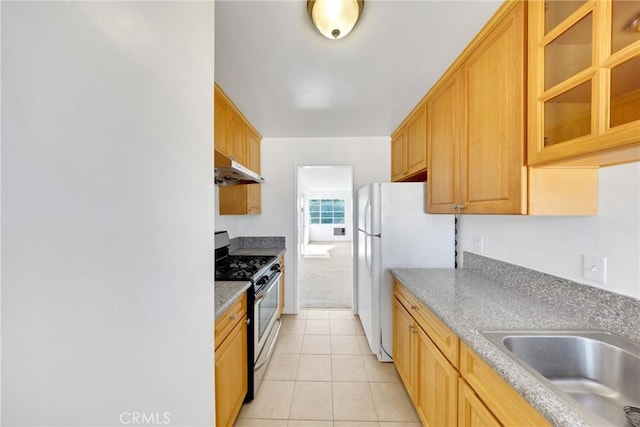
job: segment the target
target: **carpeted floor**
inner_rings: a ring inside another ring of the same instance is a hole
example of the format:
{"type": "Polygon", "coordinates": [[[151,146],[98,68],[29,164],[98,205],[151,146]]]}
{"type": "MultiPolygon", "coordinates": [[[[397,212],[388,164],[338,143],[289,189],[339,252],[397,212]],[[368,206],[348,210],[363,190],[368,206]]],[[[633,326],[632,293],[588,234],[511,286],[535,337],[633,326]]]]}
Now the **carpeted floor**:
{"type": "Polygon", "coordinates": [[[301,303],[301,307],[306,308],[352,308],[353,280],[353,256],[351,250],[351,242],[309,242],[315,246],[336,246],[327,250],[329,257],[316,257],[312,253],[311,257],[304,257],[300,259],[299,272],[301,303]]]}

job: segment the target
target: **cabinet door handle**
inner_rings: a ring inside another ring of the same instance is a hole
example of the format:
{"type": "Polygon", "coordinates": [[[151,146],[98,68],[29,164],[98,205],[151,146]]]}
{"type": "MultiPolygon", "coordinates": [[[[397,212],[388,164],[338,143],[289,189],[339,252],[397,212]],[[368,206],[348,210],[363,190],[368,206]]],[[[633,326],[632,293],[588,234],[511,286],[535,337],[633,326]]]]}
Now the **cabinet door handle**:
{"type": "Polygon", "coordinates": [[[415,305],[411,305],[411,309],[414,310],[416,310],[418,307],[415,305]]]}
{"type": "Polygon", "coordinates": [[[236,320],[237,318],[237,314],[234,313],[230,315],[230,320],[236,320]]]}

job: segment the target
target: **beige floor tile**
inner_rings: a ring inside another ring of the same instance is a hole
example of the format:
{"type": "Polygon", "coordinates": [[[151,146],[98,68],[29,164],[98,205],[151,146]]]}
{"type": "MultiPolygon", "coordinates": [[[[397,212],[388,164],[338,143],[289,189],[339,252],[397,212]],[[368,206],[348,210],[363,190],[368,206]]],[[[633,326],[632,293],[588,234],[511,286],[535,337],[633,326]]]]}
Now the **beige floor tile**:
{"type": "Polygon", "coordinates": [[[300,354],[302,347],[303,335],[293,335],[281,334],[278,338],[278,340],[274,349],[274,354],[282,353],[285,354],[300,354]]]}
{"type": "Polygon", "coordinates": [[[283,325],[288,323],[291,322],[301,320],[306,320],[306,317],[301,317],[300,314],[283,314],[280,319],[283,325]]]}
{"type": "Polygon", "coordinates": [[[331,373],[331,355],[308,355],[304,354],[301,355],[298,367],[297,378],[298,381],[331,381],[332,378],[331,373]]]}
{"type": "Polygon", "coordinates": [[[363,327],[361,322],[359,318],[357,318],[353,320],[355,332],[356,332],[356,335],[360,335],[364,336],[365,335],[363,327]]]}
{"type": "Polygon", "coordinates": [[[372,353],[365,335],[358,335],[357,337],[360,349],[361,354],[366,355],[371,355],[372,353]]]}
{"type": "Polygon", "coordinates": [[[333,413],[332,388],[330,382],[314,382],[296,381],[291,408],[290,419],[311,420],[333,420],[333,413]]]}
{"type": "Polygon", "coordinates": [[[288,320],[283,322],[280,332],[282,334],[289,334],[287,335],[295,334],[299,335],[304,334],[306,324],[306,320],[294,319],[288,320]]]}
{"type": "Polygon", "coordinates": [[[333,310],[329,312],[330,316],[330,320],[352,320],[356,318],[352,311],[353,310],[333,310]]]}
{"type": "Polygon", "coordinates": [[[290,316],[294,316],[298,319],[305,319],[306,321],[308,313],[306,309],[302,309],[296,314],[290,316]]]}
{"type": "Polygon", "coordinates": [[[328,421],[324,420],[320,421],[300,420],[290,420],[288,423],[288,427],[333,427],[334,424],[333,421],[328,421]]]}
{"type": "Polygon", "coordinates": [[[253,401],[244,405],[239,415],[239,418],[255,418],[278,419],[288,419],[289,417],[294,389],[295,381],[274,381],[266,380],[262,382],[259,390],[253,401]]]}
{"type": "Polygon", "coordinates": [[[361,355],[331,355],[332,375],[333,381],[346,381],[367,382],[368,380],[361,355]]]}
{"type": "Polygon", "coordinates": [[[377,421],[377,415],[370,388],[368,383],[350,382],[333,382],[333,392],[334,420],[353,421],[377,421]]]}
{"type": "Polygon", "coordinates": [[[330,335],[331,347],[331,354],[351,354],[356,355],[361,354],[357,336],[339,335],[330,335]]]}
{"type": "Polygon", "coordinates": [[[364,365],[369,381],[374,382],[400,382],[400,378],[393,363],[383,362],[379,362],[376,356],[372,355],[363,356],[364,365]]]}
{"type": "Polygon", "coordinates": [[[288,420],[280,420],[260,419],[238,418],[234,424],[234,427],[287,427],[288,423],[288,420]]]}
{"type": "Polygon", "coordinates": [[[329,320],[330,318],[330,311],[328,310],[306,309],[307,317],[307,319],[320,320],[329,320]]]}
{"type": "Polygon", "coordinates": [[[299,354],[273,354],[270,360],[266,372],[265,370],[264,380],[296,380],[298,364],[300,356],[299,354]]]}
{"type": "Polygon", "coordinates": [[[306,334],[319,334],[330,335],[330,320],[310,320],[312,319],[306,321],[306,326],[304,332],[306,334]]]}
{"type": "Polygon", "coordinates": [[[417,414],[409,397],[404,387],[401,383],[379,383],[371,382],[369,384],[375,405],[379,421],[419,422],[417,414]]]}
{"type": "Polygon", "coordinates": [[[334,421],[334,427],[379,427],[380,424],[378,422],[364,421],[334,421]]]}
{"type": "Polygon", "coordinates": [[[329,335],[305,335],[302,342],[301,353],[306,354],[331,354],[331,340],[329,335]]]}
{"type": "Polygon", "coordinates": [[[330,320],[330,329],[332,335],[357,335],[354,326],[354,320],[330,320]]]}

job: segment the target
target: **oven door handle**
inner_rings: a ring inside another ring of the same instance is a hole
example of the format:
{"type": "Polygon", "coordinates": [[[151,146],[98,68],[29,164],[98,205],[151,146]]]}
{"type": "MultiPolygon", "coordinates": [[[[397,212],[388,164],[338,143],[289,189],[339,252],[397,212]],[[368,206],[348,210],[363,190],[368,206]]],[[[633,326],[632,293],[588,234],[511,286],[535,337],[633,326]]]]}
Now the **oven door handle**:
{"type": "Polygon", "coordinates": [[[277,283],[282,273],[278,273],[273,280],[266,291],[262,292],[261,291],[257,297],[256,295],[255,303],[256,305],[260,303],[272,289],[277,283]]]}
{"type": "Polygon", "coordinates": [[[274,325],[277,328],[274,334],[274,339],[272,339],[269,349],[266,350],[265,356],[263,360],[258,360],[255,365],[254,370],[259,370],[264,364],[268,362],[272,354],[279,335],[281,326],[281,323],[278,319],[274,325]]]}

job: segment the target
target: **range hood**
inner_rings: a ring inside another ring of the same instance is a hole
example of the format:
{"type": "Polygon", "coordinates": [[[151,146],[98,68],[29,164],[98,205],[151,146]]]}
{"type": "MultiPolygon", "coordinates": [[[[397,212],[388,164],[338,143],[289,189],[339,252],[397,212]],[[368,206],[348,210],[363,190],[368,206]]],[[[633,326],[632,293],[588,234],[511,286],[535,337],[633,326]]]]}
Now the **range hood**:
{"type": "Polygon", "coordinates": [[[215,151],[214,169],[215,173],[215,184],[221,186],[239,185],[248,184],[260,184],[264,183],[264,179],[260,175],[235,161],[215,151]]]}

